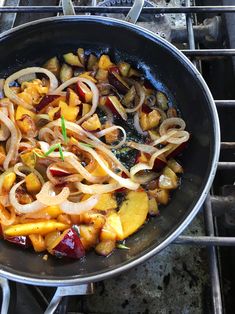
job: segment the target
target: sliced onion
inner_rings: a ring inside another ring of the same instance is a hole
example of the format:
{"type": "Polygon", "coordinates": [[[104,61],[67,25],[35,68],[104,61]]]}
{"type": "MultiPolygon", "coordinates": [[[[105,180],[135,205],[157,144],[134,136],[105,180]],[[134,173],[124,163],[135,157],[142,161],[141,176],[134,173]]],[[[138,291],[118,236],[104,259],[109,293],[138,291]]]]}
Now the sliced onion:
{"type": "Polygon", "coordinates": [[[13,158],[16,153],[18,153],[19,139],[18,132],[15,125],[14,124],[7,116],[0,111],[0,121],[6,125],[9,130],[11,134],[10,143],[9,149],[3,164],[3,168],[6,170],[8,167],[10,162],[13,158]]]}
{"type": "Polygon", "coordinates": [[[81,202],[75,203],[68,201],[68,200],[59,205],[61,206],[60,207],[63,212],[67,214],[74,215],[80,215],[80,214],[88,211],[94,208],[94,207],[97,203],[99,199],[99,197],[98,195],[94,195],[92,196],[86,200],[81,202]]]}
{"type": "Polygon", "coordinates": [[[185,129],[186,125],[184,120],[180,118],[178,118],[172,117],[174,118],[169,118],[163,121],[160,126],[159,128],[159,132],[161,136],[165,135],[166,134],[168,130],[175,129],[178,131],[181,131],[185,129]]]}
{"type": "Polygon", "coordinates": [[[145,144],[137,143],[133,141],[131,141],[126,143],[127,146],[138,150],[146,153],[151,154],[155,153],[157,150],[158,149],[150,145],[145,144]]]}
{"type": "Polygon", "coordinates": [[[145,184],[155,179],[159,176],[159,174],[153,171],[145,173],[141,173],[138,177],[136,174],[135,178],[135,182],[139,183],[140,184],[145,184]]]}
{"type": "Polygon", "coordinates": [[[36,79],[36,75],[34,71],[33,73],[23,75],[17,79],[17,80],[20,85],[25,82],[31,81],[35,79],[36,79]]]}
{"type": "Polygon", "coordinates": [[[13,168],[14,171],[16,175],[17,175],[24,178],[25,177],[27,176],[22,172],[19,170],[19,168],[24,166],[24,164],[22,163],[17,163],[13,168]]]}
{"type": "Polygon", "coordinates": [[[77,159],[76,157],[69,156],[65,158],[66,163],[67,162],[75,168],[82,176],[85,179],[89,182],[94,183],[99,183],[102,179],[102,177],[98,177],[91,174],[87,171],[77,159]]]}
{"type": "MultiPolygon", "coordinates": [[[[49,144],[43,141],[38,141],[38,143],[40,146],[40,148],[44,154],[49,150],[50,146],[49,144]]],[[[50,153],[49,157],[56,158],[60,158],[60,152],[55,152],[55,151],[51,153],[50,153]]],[[[73,153],[69,152],[63,151],[63,156],[66,157],[73,156],[71,157],[76,157],[73,153]]]]}
{"type": "Polygon", "coordinates": [[[95,112],[98,105],[99,97],[99,91],[95,84],[91,81],[88,79],[80,77],[73,77],[62,84],[52,93],[56,94],[59,92],[61,92],[66,88],[72,84],[73,84],[79,81],[84,83],[88,85],[91,90],[93,95],[92,100],[92,105],[90,111],[80,119],[79,119],[77,123],[80,124],[95,112]]]}
{"type": "Polygon", "coordinates": [[[102,158],[99,156],[95,150],[89,147],[82,146],[81,144],[77,143],[77,146],[84,150],[88,152],[95,158],[98,163],[103,169],[106,173],[116,181],[122,186],[127,188],[131,190],[135,190],[138,189],[139,186],[140,185],[132,181],[128,178],[123,178],[118,175],[111,170],[107,166],[104,162],[102,158]]]}
{"type": "Polygon", "coordinates": [[[10,225],[11,225],[15,222],[16,218],[16,214],[14,208],[10,206],[7,211],[4,207],[0,207],[0,223],[7,226],[10,225]],[[9,215],[8,210],[10,211],[10,217],[6,217],[9,215]]]}
{"type": "Polygon", "coordinates": [[[146,136],[148,133],[145,131],[143,131],[140,125],[139,118],[139,112],[137,111],[134,116],[134,126],[137,132],[141,134],[142,135],[146,136]]]}
{"type": "Polygon", "coordinates": [[[173,137],[178,131],[174,129],[172,130],[171,130],[164,135],[159,138],[150,144],[153,146],[155,146],[163,142],[168,141],[169,141],[169,138],[173,137]]]}
{"type": "Polygon", "coordinates": [[[145,100],[145,92],[143,88],[139,83],[135,81],[134,84],[136,90],[139,97],[139,101],[137,105],[133,108],[127,108],[126,111],[127,113],[131,113],[135,112],[141,108],[145,100]]]}
{"type": "Polygon", "coordinates": [[[99,138],[104,136],[105,135],[118,129],[122,131],[123,135],[123,139],[116,145],[114,146],[105,144],[106,146],[114,148],[118,148],[122,146],[126,141],[126,132],[124,128],[120,126],[115,125],[110,127],[109,127],[100,131],[95,133],[95,137],[96,136],[99,138]]]}
{"type": "MultiPolygon", "coordinates": [[[[10,135],[10,132],[6,125],[3,123],[1,123],[0,126],[0,141],[4,141],[7,140],[10,135]]],[[[7,116],[8,116],[8,112],[7,108],[3,107],[0,108],[0,109],[2,113],[6,115],[7,116]]]]}
{"type": "Polygon", "coordinates": [[[53,73],[44,68],[38,67],[30,67],[22,70],[18,71],[11,75],[5,80],[4,89],[5,96],[7,97],[16,104],[28,109],[32,109],[33,107],[26,102],[15,94],[9,87],[10,83],[25,75],[28,75],[34,73],[42,73],[48,76],[48,77],[50,81],[50,86],[49,91],[52,91],[58,87],[58,83],[57,79],[53,73]]]}
{"type": "Polygon", "coordinates": [[[76,185],[79,190],[80,191],[86,194],[98,194],[109,193],[114,191],[120,188],[121,187],[119,184],[119,183],[99,184],[87,185],[80,182],[79,181],[76,185]]]}
{"type": "Polygon", "coordinates": [[[10,191],[9,195],[10,203],[19,214],[22,214],[35,212],[46,207],[46,206],[37,200],[29,204],[23,205],[19,203],[16,197],[16,191],[20,185],[21,185],[26,181],[24,180],[21,181],[13,186],[10,191]]]}
{"type": "MultiPolygon", "coordinates": [[[[83,129],[78,125],[72,122],[66,121],[66,129],[71,131],[75,133],[79,138],[88,144],[89,144],[97,148],[105,153],[108,157],[112,159],[117,166],[127,175],[129,176],[130,174],[129,172],[121,163],[116,157],[106,146],[103,142],[99,140],[96,136],[89,132],[83,129]]],[[[58,120],[48,123],[45,127],[49,128],[53,128],[55,126],[61,126],[61,119],[58,119],[58,120]]]]}
{"type": "Polygon", "coordinates": [[[151,156],[149,163],[150,164],[144,163],[138,163],[131,168],[130,171],[130,176],[133,181],[136,182],[136,179],[138,182],[138,178],[136,178],[137,173],[144,170],[152,170],[156,158],[172,148],[172,145],[170,144],[165,147],[159,150],[151,156]]]}
{"type": "Polygon", "coordinates": [[[180,144],[184,142],[188,141],[189,137],[189,133],[186,131],[177,131],[177,132],[174,136],[169,138],[168,141],[169,143],[176,144],[180,144]]]}
{"type": "Polygon", "coordinates": [[[36,196],[37,200],[43,204],[49,206],[58,205],[65,201],[68,197],[70,193],[70,191],[68,187],[64,187],[60,193],[56,195],[56,194],[53,188],[54,187],[52,183],[49,181],[43,185],[43,186],[41,190],[36,196]]]}

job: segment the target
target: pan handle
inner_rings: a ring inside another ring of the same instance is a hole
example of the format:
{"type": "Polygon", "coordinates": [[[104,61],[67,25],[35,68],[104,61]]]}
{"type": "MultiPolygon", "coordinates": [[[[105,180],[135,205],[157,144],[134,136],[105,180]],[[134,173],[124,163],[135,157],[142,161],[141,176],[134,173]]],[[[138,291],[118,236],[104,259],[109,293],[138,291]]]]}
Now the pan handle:
{"type": "Polygon", "coordinates": [[[139,17],[141,12],[144,5],[145,0],[135,0],[132,7],[127,15],[125,19],[126,21],[134,24],[136,23],[139,17]]]}
{"type": "Polygon", "coordinates": [[[59,287],[57,288],[55,293],[48,306],[44,314],[53,314],[57,308],[62,298],[67,296],[78,295],[85,295],[92,294],[94,290],[94,286],[93,283],[89,283],[87,284],[79,285],[75,286],[71,286],[59,287]]]}
{"type": "Polygon", "coordinates": [[[1,310],[1,314],[7,314],[8,312],[9,305],[10,301],[10,290],[8,282],[8,280],[2,277],[0,277],[0,284],[2,291],[2,301],[1,310]]]}
{"type": "MultiPolygon", "coordinates": [[[[145,0],[135,0],[132,7],[127,15],[125,19],[126,21],[134,24],[136,23],[139,17],[145,2],[145,0]]],[[[62,0],[62,4],[63,12],[64,15],[76,15],[73,4],[71,0],[62,0]]]]}

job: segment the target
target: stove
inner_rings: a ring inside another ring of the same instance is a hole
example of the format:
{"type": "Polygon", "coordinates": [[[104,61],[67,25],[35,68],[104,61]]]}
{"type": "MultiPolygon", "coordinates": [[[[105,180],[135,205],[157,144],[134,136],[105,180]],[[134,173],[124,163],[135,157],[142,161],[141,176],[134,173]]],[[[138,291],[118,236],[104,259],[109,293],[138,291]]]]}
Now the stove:
{"type": "MultiPolygon", "coordinates": [[[[146,1],[139,19],[138,24],[151,30],[170,41],[186,54],[203,75],[214,96],[220,118],[222,139],[220,161],[212,189],[199,213],[182,235],[163,251],[145,263],[131,270],[116,277],[95,284],[94,291],[91,286],[79,287],[69,290],[72,297],[63,297],[61,302],[55,313],[157,313],[161,314],[216,313],[234,313],[235,274],[234,270],[235,252],[235,161],[234,157],[235,149],[235,130],[234,126],[235,110],[235,92],[234,88],[235,58],[235,24],[234,20],[235,10],[234,0],[199,0],[195,1],[165,0],[146,1]]],[[[0,283],[3,289],[2,308],[6,306],[10,294],[9,313],[39,314],[44,312],[53,297],[54,305],[63,292],[60,288],[36,287],[7,281],[2,279],[0,283]]],[[[62,8],[59,1],[53,0],[32,1],[28,0],[0,0],[0,32],[4,31],[22,23],[44,17],[62,14],[62,8]]],[[[133,0],[121,0],[83,1],[74,1],[76,14],[92,14],[112,16],[123,20],[132,5],[133,0]]]]}

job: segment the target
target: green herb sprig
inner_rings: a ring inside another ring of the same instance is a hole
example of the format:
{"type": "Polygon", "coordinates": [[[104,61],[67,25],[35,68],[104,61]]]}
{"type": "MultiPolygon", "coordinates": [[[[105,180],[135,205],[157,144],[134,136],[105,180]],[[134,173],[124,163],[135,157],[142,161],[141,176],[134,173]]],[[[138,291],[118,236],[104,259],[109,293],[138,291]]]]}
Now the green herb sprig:
{"type": "Polygon", "coordinates": [[[61,125],[62,133],[65,143],[67,143],[68,142],[67,131],[66,129],[64,116],[61,116],[61,125]]]}

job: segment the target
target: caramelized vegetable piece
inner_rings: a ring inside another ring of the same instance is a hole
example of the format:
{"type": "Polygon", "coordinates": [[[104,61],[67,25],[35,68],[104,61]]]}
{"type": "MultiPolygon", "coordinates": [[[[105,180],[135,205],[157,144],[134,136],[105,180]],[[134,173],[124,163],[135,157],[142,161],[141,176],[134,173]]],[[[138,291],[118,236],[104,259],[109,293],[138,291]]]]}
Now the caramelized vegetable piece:
{"type": "Polygon", "coordinates": [[[61,68],[60,73],[60,79],[62,83],[68,80],[73,77],[73,71],[72,67],[64,63],[61,68]]]}
{"type": "Polygon", "coordinates": [[[155,216],[159,215],[159,211],[157,202],[155,198],[150,198],[149,201],[149,208],[148,212],[150,214],[148,215],[155,216]]]}
{"type": "Polygon", "coordinates": [[[133,102],[135,98],[136,94],[136,91],[134,86],[132,86],[122,99],[122,104],[127,107],[131,107],[130,106],[133,102]]]}
{"type": "Polygon", "coordinates": [[[148,114],[141,112],[140,119],[140,124],[143,131],[149,130],[158,126],[161,118],[161,116],[157,110],[153,110],[148,114]]]}
{"type": "Polygon", "coordinates": [[[82,82],[78,82],[77,85],[77,91],[80,97],[80,98],[83,102],[90,103],[92,100],[92,93],[91,91],[86,84],[82,82]]]}
{"type": "Polygon", "coordinates": [[[46,234],[55,230],[59,230],[62,231],[68,228],[68,225],[58,222],[54,220],[50,220],[46,221],[30,223],[29,223],[13,225],[5,229],[4,232],[6,236],[21,236],[33,234],[42,234],[42,235],[46,234]]]}
{"type": "Polygon", "coordinates": [[[47,69],[51,72],[57,77],[59,77],[60,71],[60,65],[59,61],[57,57],[54,57],[50,59],[42,66],[47,69]]]}
{"type": "Polygon", "coordinates": [[[16,180],[16,174],[13,172],[9,172],[4,178],[2,186],[2,191],[5,192],[9,192],[14,184],[16,180]]]}
{"type": "Polygon", "coordinates": [[[101,231],[97,229],[92,225],[81,225],[79,226],[80,234],[81,237],[80,237],[83,247],[87,250],[88,250],[93,247],[95,247],[98,241],[98,237],[100,232],[101,231]]]}
{"type": "Polygon", "coordinates": [[[78,95],[70,88],[68,88],[66,92],[66,100],[68,104],[68,105],[73,107],[77,106],[81,104],[81,102],[78,95]]]}
{"type": "Polygon", "coordinates": [[[95,78],[99,81],[107,81],[108,77],[108,71],[103,69],[98,69],[97,74],[96,72],[95,78]]]}
{"type": "Polygon", "coordinates": [[[172,158],[173,159],[169,159],[167,163],[167,166],[176,173],[183,173],[183,169],[181,165],[174,159],[172,158]]]}
{"type": "Polygon", "coordinates": [[[33,173],[30,173],[30,174],[26,176],[25,180],[26,184],[26,188],[28,192],[32,194],[36,194],[40,192],[41,188],[41,186],[42,186],[40,181],[37,176],[33,173]]]}
{"type": "Polygon", "coordinates": [[[37,113],[38,113],[44,109],[49,105],[52,105],[53,107],[54,102],[59,100],[60,98],[61,100],[61,96],[57,95],[47,95],[45,96],[41,99],[41,100],[36,106],[35,108],[37,113]]]}
{"type": "Polygon", "coordinates": [[[164,156],[160,156],[156,158],[154,162],[153,170],[157,172],[161,171],[166,165],[167,163],[166,158],[164,156]]]}
{"type": "Polygon", "coordinates": [[[61,213],[62,215],[62,212],[59,206],[55,205],[53,206],[49,206],[37,212],[40,215],[44,215],[44,214],[49,218],[57,218],[61,213]]]}
{"type": "Polygon", "coordinates": [[[34,113],[31,111],[21,106],[17,106],[16,114],[15,115],[15,119],[18,120],[23,119],[21,118],[25,115],[27,115],[34,119],[35,117],[35,113],[34,113]]]}
{"type": "Polygon", "coordinates": [[[99,118],[97,114],[95,114],[93,115],[85,121],[83,122],[81,126],[86,130],[89,131],[95,131],[101,128],[101,124],[99,118]]]}
{"type": "MultiPolygon", "coordinates": [[[[103,193],[105,194],[101,194],[99,199],[94,209],[97,210],[106,212],[112,209],[118,208],[117,207],[117,202],[114,196],[110,193],[103,193]]],[[[89,199],[88,198],[92,195],[87,194],[85,194],[82,199],[83,200],[89,199]]]]}
{"type": "Polygon", "coordinates": [[[77,107],[68,106],[66,102],[60,101],[59,104],[59,108],[61,108],[61,114],[64,118],[66,120],[73,122],[75,122],[80,109],[79,109],[78,105],[77,107]]]}
{"type": "Polygon", "coordinates": [[[45,236],[45,242],[46,248],[51,254],[51,250],[49,249],[53,246],[53,242],[54,244],[56,240],[61,234],[61,232],[59,231],[53,231],[49,233],[45,236]]]}
{"type": "Polygon", "coordinates": [[[90,54],[88,60],[87,67],[88,71],[93,71],[97,69],[98,67],[98,61],[97,57],[92,54],[90,54]]]}
{"type": "Polygon", "coordinates": [[[31,234],[30,236],[29,234],[29,239],[30,239],[34,249],[37,252],[41,252],[46,250],[46,248],[45,241],[42,235],[40,234],[31,234]]]}
{"type": "Polygon", "coordinates": [[[175,108],[169,108],[167,111],[167,117],[169,118],[173,117],[177,117],[177,115],[178,117],[177,112],[175,108]]]}
{"type": "MultiPolygon", "coordinates": [[[[107,144],[111,144],[117,141],[118,141],[119,135],[119,130],[117,129],[115,130],[114,130],[106,134],[105,135],[105,140],[107,144]]],[[[104,128],[108,128],[112,126],[112,122],[111,124],[109,121],[107,121],[104,126],[106,127],[104,128]]]]}
{"type": "Polygon", "coordinates": [[[91,105],[87,104],[88,103],[83,103],[82,108],[82,116],[86,115],[90,110],[91,109],[91,105]]]}
{"type": "Polygon", "coordinates": [[[22,133],[29,137],[35,137],[36,131],[36,125],[34,121],[29,115],[26,114],[22,116],[21,120],[17,120],[17,124],[19,128],[22,133]]]}
{"type": "Polygon", "coordinates": [[[107,55],[102,55],[99,60],[98,65],[99,68],[103,70],[107,70],[114,64],[111,61],[109,56],[107,55]]]}
{"type": "Polygon", "coordinates": [[[114,113],[119,115],[123,120],[127,120],[127,116],[126,112],[124,108],[116,96],[108,96],[106,100],[106,104],[114,113]]]}
{"type": "Polygon", "coordinates": [[[8,240],[7,241],[12,243],[25,249],[30,247],[31,246],[31,242],[29,238],[26,236],[9,236],[4,238],[6,239],[4,240],[8,240]]]}
{"type": "Polygon", "coordinates": [[[66,63],[70,65],[79,67],[83,67],[83,65],[80,60],[78,56],[77,56],[72,53],[66,53],[68,54],[64,54],[63,57],[66,63]]]}
{"type": "Polygon", "coordinates": [[[71,229],[66,230],[51,244],[50,248],[50,252],[56,256],[57,257],[67,257],[75,259],[79,259],[85,256],[85,250],[80,239],[80,237],[77,232],[74,228],[69,228],[71,229]]]}
{"type": "Polygon", "coordinates": [[[159,178],[159,187],[163,189],[173,189],[177,188],[178,184],[178,178],[174,172],[168,167],[165,167],[163,171],[163,173],[159,178]]]}
{"type": "Polygon", "coordinates": [[[125,94],[128,92],[129,88],[128,84],[124,81],[120,75],[112,68],[109,69],[108,77],[109,83],[115,87],[120,93],[125,94]]]}
{"type": "Polygon", "coordinates": [[[123,239],[123,229],[121,219],[119,215],[115,212],[112,212],[112,213],[108,215],[105,225],[107,224],[108,225],[115,231],[116,235],[116,239],[119,240],[123,239]]]}
{"type": "Polygon", "coordinates": [[[132,68],[129,70],[128,77],[141,77],[141,73],[137,70],[132,68]]]}
{"type": "Polygon", "coordinates": [[[120,62],[118,65],[119,70],[122,76],[127,77],[130,69],[131,68],[130,64],[129,64],[125,62],[120,62]]]}
{"type": "Polygon", "coordinates": [[[148,133],[152,141],[154,141],[160,138],[160,135],[158,131],[154,130],[149,130],[148,133]]]}
{"type": "Polygon", "coordinates": [[[148,197],[146,193],[141,191],[130,191],[127,195],[126,199],[122,204],[118,213],[120,217],[123,229],[123,237],[119,240],[122,240],[126,238],[138,230],[144,223],[146,219],[148,213],[149,205],[148,201],[148,197]]]}
{"type": "Polygon", "coordinates": [[[157,100],[157,104],[160,109],[164,110],[164,111],[168,109],[168,100],[164,93],[160,92],[159,90],[156,95],[157,100]]]}
{"type": "Polygon", "coordinates": [[[169,190],[157,188],[158,189],[152,190],[151,190],[148,192],[151,196],[156,198],[157,202],[164,205],[167,205],[169,201],[169,190]]]}
{"type": "Polygon", "coordinates": [[[1,145],[0,146],[0,166],[2,166],[5,160],[6,156],[5,148],[1,145]]]}
{"type": "Polygon", "coordinates": [[[85,62],[85,52],[83,48],[78,48],[77,51],[78,56],[81,63],[84,68],[85,62]]]}
{"type": "Polygon", "coordinates": [[[103,256],[107,256],[111,254],[115,248],[115,241],[109,240],[105,240],[107,241],[101,241],[95,248],[96,253],[103,256]]]}

